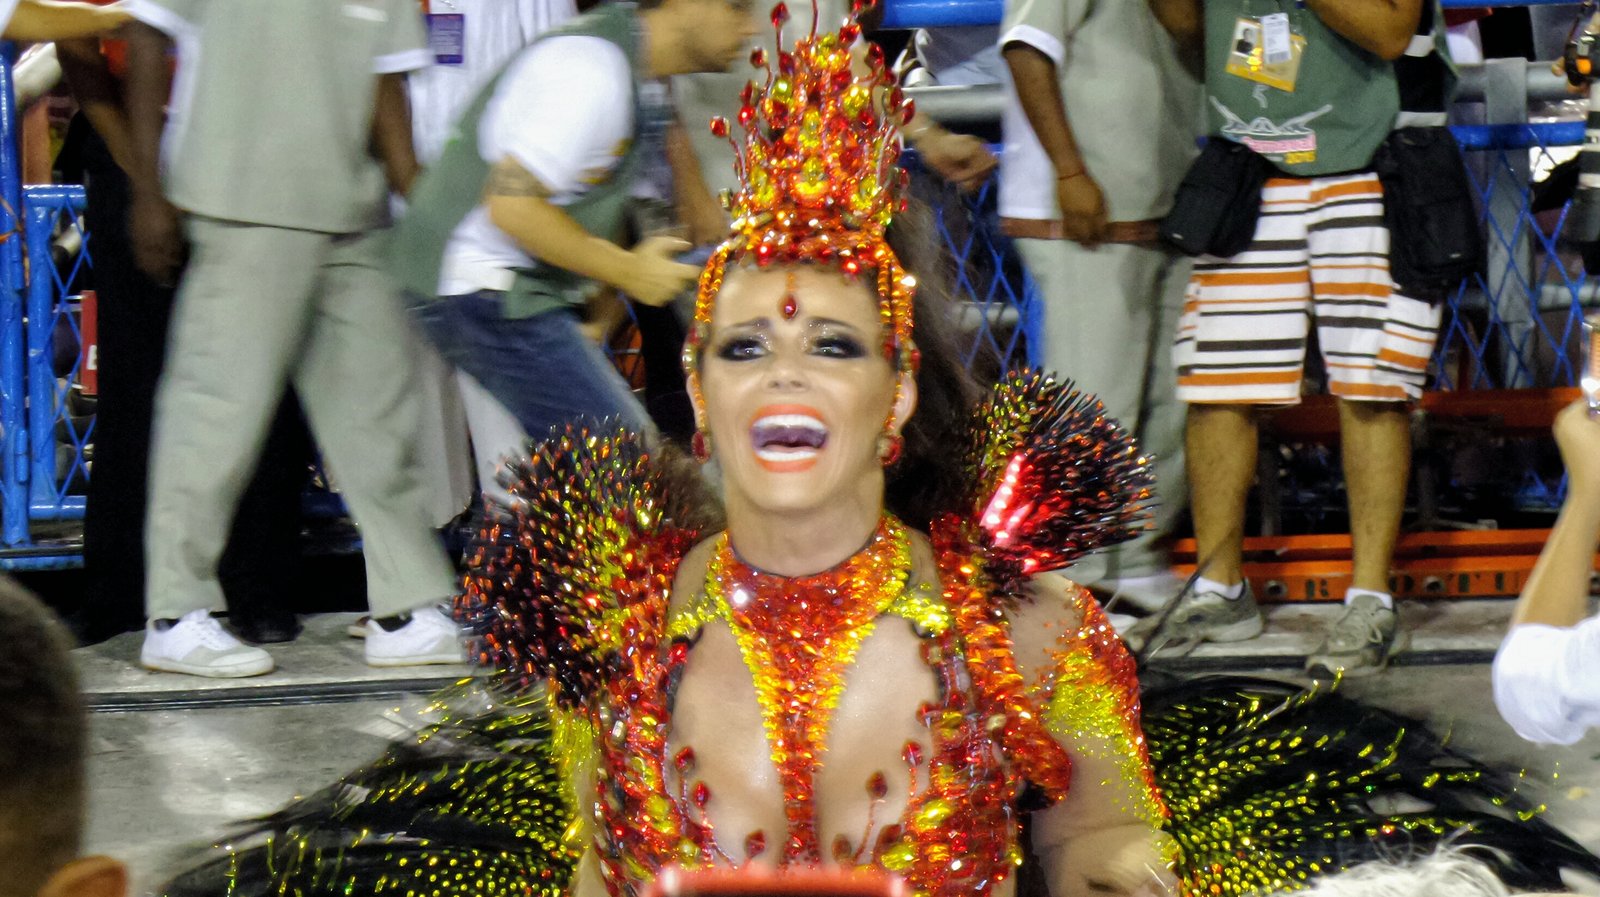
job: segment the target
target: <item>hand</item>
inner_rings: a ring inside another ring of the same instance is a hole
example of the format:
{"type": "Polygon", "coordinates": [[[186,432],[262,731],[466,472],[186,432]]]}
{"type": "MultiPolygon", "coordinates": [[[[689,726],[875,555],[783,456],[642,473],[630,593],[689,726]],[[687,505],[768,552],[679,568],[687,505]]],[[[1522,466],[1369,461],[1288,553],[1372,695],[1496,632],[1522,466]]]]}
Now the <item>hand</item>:
{"type": "Polygon", "coordinates": [[[1554,427],[1556,441],[1567,470],[1572,491],[1577,494],[1588,495],[1600,489],[1600,421],[1590,416],[1587,401],[1581,399],[1570,404],[1558,414],[1554,427]]]}
{"type": "Polygon", "coordinates": [[[137,267],[154,282],[163,286],[173,286],[184,263],[187,249],[182,233],[180,211],[162,196],[154,191],[136,191],[129,212],[130,235],[137,267]]]}
{"type": "Polygon", "coordinates": [[[1176,893],[1173,876],[1162,857],[1161,842],[1166,836],[1143,823],[1131,823],[1096,830],[1079,835],[1066,844],[1061,863],[1050,870],[1049,891],[1057,897],[1165,897],[1176,893]]]}
{"type": "Polygon", "coordinates": [[[633,262],[616,285],[628,296],[644,304],[657,307],[666,305],[695,283],[700,273],[700,268],[675,261],[673,257],[692,248],[686,240],[670,236],[653,236],[639,243],[631,252],[633,262]]]}
{"type": "Polygon", "coordinates": [[[985,183],[998,164],[996,157],[981,140],[970,135],[942,131],[931,135],[916,143],[917,152],[928,169],[967,192],[974,192],[985,183]]]}
{"type": "Polygon", "coordinates": [[[1057,180],[1056,185],[1058,202],[1062,213],[1062,225],[1064,236],[1089,248],[1097,246],[1103,239],[1107,229],[1107,211],[1104,198],[1098,183],[1085,171],[1075,176],[1057,180]]]}

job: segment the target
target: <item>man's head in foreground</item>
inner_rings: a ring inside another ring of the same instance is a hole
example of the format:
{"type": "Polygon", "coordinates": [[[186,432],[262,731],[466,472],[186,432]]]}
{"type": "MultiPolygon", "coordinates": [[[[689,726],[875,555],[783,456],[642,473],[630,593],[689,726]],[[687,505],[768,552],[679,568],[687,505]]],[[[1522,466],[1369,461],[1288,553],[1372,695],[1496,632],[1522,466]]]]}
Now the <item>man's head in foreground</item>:
{"type": "Polygon", "coordinates": [[[12,580],[0,576],[0,897],[122,897],[127,887],[123,865],[106,857],[79,857],[85,812],[85,747],[87,722],[70,657],[71,639],[50,611],[12,580]]]}

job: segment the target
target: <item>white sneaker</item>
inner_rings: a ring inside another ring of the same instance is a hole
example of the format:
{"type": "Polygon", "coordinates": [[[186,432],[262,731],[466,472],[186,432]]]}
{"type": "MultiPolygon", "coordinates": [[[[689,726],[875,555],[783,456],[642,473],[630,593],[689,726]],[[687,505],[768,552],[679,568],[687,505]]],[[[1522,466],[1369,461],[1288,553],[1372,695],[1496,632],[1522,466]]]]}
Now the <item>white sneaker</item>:
{"type": "Polygon", "coordinates": [[[206,608],[188,613],[166,629],[161,629],[154,620],[147,622],[146,635],[141,651],[140,664],[148,669],[213,678],[235,678],[261,675],[274,670],[274,662],[270,654],[264,650],[246,645],[228,633],[206,608]]]}
{"type": "Polygon", "coordinates": [[[437,608],[428,607],[412,612],[410,621],[394,631],[387,631],[375,620],[369,620],[366,625],[365,658],[368,665],[382,667],[440,664],[466,663],[463,635],[454,622],[437,608]]]}

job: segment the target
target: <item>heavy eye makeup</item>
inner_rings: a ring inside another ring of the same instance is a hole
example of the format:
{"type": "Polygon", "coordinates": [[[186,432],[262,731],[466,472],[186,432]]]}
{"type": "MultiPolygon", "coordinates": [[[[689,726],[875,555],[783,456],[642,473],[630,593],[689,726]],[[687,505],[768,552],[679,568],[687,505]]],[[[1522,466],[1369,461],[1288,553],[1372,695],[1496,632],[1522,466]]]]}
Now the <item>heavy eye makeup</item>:
{"type": "MultiPolygon", "coordinates": [[[[866,357],[868,353],[866,344],[852,326],[829,320],[820,320],[809,323],[803,336],[802,349],[806,354],[832,359],[851,360],[866,357]]],[[[714,342],[713,353],[716,358],[727,361],[746,361],[759,359],[771,353],[773,337],[768,323],[763,321],[731,327],[714,342]]]]}
{"type": "Polygon", "coordinates": [[[867,352],[864,343],[851,333],[843,332],[835,328],[825,327],[813,334],[808,334],[807,349],[809,353],[825,357],[843,359],[858,359],[866,356],[867,352]]]}

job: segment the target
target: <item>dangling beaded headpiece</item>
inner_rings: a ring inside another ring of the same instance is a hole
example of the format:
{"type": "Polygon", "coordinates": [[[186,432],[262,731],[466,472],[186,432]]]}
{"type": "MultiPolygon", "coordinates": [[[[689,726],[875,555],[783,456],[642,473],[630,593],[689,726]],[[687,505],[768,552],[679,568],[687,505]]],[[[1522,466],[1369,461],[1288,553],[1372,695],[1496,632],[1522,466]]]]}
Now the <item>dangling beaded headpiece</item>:
{"type": "MultiPolygon", "coordinates": [[[[732,136],[726,118],[712,120],[711,133],[734,142],[739,189],[722,199],[734,218],[730,236],[712,255],[699,279],[693,329],[685,349],[685,364],[692,370],[709,327],[713,305],[729,265],[749,259],[761,268],[774,263],[814,262],[834,265],[847,275],[874,270],[887,356],[902,372],[914,371],[918,358],[912,339],[914,279],[904,271],[884,235],[894,214],[905,209],[906,174],[896,166],[900,151],[899,131],[914,115],[914,102],[904,97],[876,44],[868,48],[869,75],[858,80],[852,71],[851,48],[862,36],[853,20],[834,32],[819,34],[814,5],[810,34],[787,51],[782,49],[783,24],[790,18],[786,3],[779,2],[770,16],[777,34],[776,65],[764,49],[753,50],[750,64],[767,72],[764,87],[749,81],[742,94],[738,123],[744,132],[742,147],[732,136]]],[[[871,3],[853,0],[856,15],[871,3]]]]}

